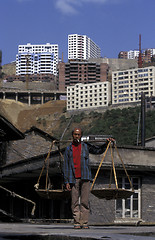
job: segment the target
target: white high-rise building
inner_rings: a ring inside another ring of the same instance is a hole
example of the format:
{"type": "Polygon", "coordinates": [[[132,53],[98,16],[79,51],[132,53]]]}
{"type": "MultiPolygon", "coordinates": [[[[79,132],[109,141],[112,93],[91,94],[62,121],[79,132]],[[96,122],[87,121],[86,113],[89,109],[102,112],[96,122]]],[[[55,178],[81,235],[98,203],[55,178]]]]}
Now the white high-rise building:
{"type": "Polygon", "coordinates": [[[18,53],[16,56],[16,75],[33,74],[57,74],[58,55],[59,55],[58,49],[58,45],[57,44],[53,44],[47,43],[43,45],[33,45],[29,43],[26,45],[19,45],[18,48],[18,53]]]}
{"type": "Polygon", "coordinates": [[[87,60],[90,58],[100,58],[101,56],[101,50],[98,46],[98,45],[93,42],[90,38],[85,35],[71,34],[72,35],[68,35],[68,59],[74,59],[87,60]]]}

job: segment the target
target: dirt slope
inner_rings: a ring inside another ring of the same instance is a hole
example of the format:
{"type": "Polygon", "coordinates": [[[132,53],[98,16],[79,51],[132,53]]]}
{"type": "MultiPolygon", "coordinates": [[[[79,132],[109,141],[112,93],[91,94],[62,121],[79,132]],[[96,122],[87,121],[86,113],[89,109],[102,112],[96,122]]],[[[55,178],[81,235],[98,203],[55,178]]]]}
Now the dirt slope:
{"type": "Polygon", "coordinates": [[[49,133],[50,134],[52,134],[53,129],[56,130],[59,126],[59,120],[61,116],[62,115],[66,105],[66,101],[54,101],[48,102],[42,105],[33,105],[29,106],[25,104],[18,102],[13,101],[15,100],[0,100],[0,114],[5,117],[16,127],[21,131],[24,132],[29,129],[33,126],[35,126],[49,133]]]}

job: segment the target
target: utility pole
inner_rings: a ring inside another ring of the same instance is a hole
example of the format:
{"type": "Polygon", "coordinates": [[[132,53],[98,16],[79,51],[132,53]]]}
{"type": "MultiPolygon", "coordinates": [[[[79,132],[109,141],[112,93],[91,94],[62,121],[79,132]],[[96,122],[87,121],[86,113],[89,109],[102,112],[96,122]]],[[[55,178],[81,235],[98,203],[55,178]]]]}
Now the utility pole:
{"type": "Polygon", "coordinates": [[[146,109],[145,105],[146,107],[145,94],[144,92],[141,92],[141,146],[145,147],[145,107],[146,109]]]}

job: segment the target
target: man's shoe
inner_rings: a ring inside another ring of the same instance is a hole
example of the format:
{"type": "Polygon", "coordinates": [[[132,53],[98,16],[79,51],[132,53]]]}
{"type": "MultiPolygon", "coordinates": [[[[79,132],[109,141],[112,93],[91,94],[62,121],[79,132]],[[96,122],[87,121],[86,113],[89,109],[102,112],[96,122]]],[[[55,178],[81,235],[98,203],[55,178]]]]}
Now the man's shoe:
{"type": "Polygon", "coordinates": [[[80,224],[74,224],[74,229],[81,229],[81,228],[80,224]]]}
{"type": "Polygon", "coordinates": [[[82,228],[85,229],[89,229],[89,226],[87,224],[83,224],[82,228]]]}

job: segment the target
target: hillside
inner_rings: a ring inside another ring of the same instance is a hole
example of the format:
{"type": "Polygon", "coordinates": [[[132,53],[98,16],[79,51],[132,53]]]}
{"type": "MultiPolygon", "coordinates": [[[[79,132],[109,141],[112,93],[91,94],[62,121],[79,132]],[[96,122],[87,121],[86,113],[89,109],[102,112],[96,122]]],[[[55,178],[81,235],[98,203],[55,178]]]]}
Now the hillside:
{"type": "MultiPolygon", "coordinates": [[[[70,139],[72,129],[76,126],[82,127],[84,135],[94,134],[98,134],[113,135],[117,141],[118,144],[125,145],[135,145],[137,140],[137,134],[138,124],[140,109],[139,107],[132,108],[116,109],[108,110],[104,112],[90,111],[82,111],[73,115],[70,113],[66,112],[66,101],[50,101],[45,104],[41,105],[33,105],[29,106],[25,104],[11,100],[0,100],[0,113],[16,126],[20,131],[24,132],[29,129],[33,126],[35,126],[50,134],[59,139],[60,139],[63,133],[63,139],[70,139]]],[[[155,111],[148,111],[146,114],[146,138],[150,137],[155,136],[155,111]]]]}
{"type": "MultiPolygon", "coordinates": [[[[140,107],[133,107],[135,108],[130,108],[116,109],[108,110],[104,112],[98,112],[92,111],[88,113],[82,112],[78,115],[74,115],[72,122],[72,126],[77,125],[82,126],[84,135],[111,135],[116,139],[118,144],[121,145],[135,145],[137,142],[138,127],[139,115],[141,111],[140,107]]],[[[149,137],[155,136],[155,111],[148,111],[146,114],[146,138],[151,138],[149,137]]],[[[61,117],[61,122],[60,127],[65,126],[67,123],[67,118],[64,116],[61,117]]],[[[139,141],[141,138],[141,131],[139,131],[139,141]]],[[[68,137],[68,133],[66,133],[66,140],[68,137]]]]}
{"type": "Polygon", "coordinates": [[[1,114],[5,117],[21,131],[24,132],[29,129],[33,126],[35,126],[45,131],[48,131],[49,134],[53,134],[53,129],[56,129],[59,124],[59,119],[63,113],[63,109],[65,108],[66,102],[64,101],[57,101],[47,102],[46,104],[40,105],[41,104],[33,105],[29,106],[20,102],[16,102],[13,100],[0,100],[0,114],[1,114]]]}
{"type": "Polygon", "coordinates": [[[16,73],[16,64],[14,61],[13,63],[9,63],[2,66],[2,73],[6,75],[15,75],[16,73]]]}

